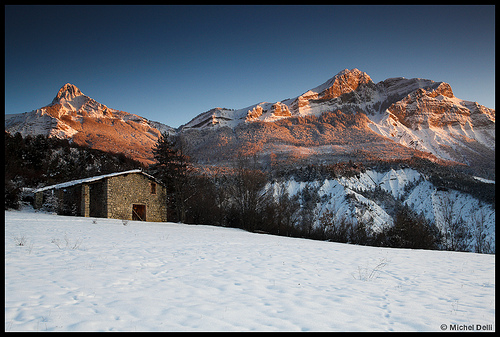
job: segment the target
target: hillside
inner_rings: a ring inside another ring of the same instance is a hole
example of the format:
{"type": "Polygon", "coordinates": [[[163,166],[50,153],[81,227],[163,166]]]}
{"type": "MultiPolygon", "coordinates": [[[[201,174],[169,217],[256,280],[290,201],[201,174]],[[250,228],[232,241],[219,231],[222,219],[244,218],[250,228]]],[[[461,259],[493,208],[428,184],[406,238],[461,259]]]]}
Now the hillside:
{"type": "Polygon", "coordinates": [[[495,259],[494,255],[437,251],[379,248],[250,233],[242,230],[201,225],[196,226],[168,223],[129,222],[124,225],[121,220],[66,217],[24,210],[5,212],[5,331],[296,331],[436,331],[471,330],[495,331],[495,259]]]}
{"type": "Polygon", "coordinates": [[[494,201],[495,189],[494,184],[478,181],[474,184],[484,192],[488,190],[490,194],[488,203],[485,198],[470,191],[465,192],[438,186],[432,179],[414,169],[405,168],[401,169],[378,170],[368,169],[363,172],[348,176],[341,176],[335,179],[323,178],[302,179],[293,176],[267,185],[266,189],[272,192],[275,198],[284,193],[292,197],[299,196],[300,208],[307,209],[313,216],[312,230],[322,227],[321,219],[324,214],[330,214],[332,223],[338,225],[346,221],[367,224],[370,231],[380,233],[394,226],[398,208],[402,205],[407,205],[415,214],[420,214],[443,233],[448,232],[450,226],[462,226],[470,236],[463,239],[464,243],[463,251],[478,251],[474,248],[488,241],[489,252],[495,252],[495,208],[494,201]],[[313,195],[312,201],[303,197],[306,190],[308,195],[313,195]]]}
{"type": "Polygon", "coordinates": [[[80,146],[65,139],[51,138],[42,135],[22,137],[19,133],[13,136],[5,131],[4,142],[4,151],[5,159],[4,172],[5,184],[4,194],[5,208],[18,208],[24,195],[23,191],[27,189],[50,185],[67,181],[144,167],[142,163],[133,160],[122,153],[116,154],[95,149],[85,146],[80,146]]]}

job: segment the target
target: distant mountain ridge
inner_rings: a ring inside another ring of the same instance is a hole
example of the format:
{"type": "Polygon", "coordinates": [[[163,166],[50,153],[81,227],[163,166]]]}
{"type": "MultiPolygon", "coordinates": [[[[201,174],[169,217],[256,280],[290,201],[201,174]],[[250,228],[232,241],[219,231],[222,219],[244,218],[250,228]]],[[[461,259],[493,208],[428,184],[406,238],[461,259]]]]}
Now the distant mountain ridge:
{"type": "Polygon", "coordinates": [[[66,139],[70,139],[81,145],[86,145],[101,150],[112,152],[122,152],[132,158],[147,164],[154,162],[151,151],[161,132],[173,132],[174,129],[161,123],[148,120],[137,115],[109,108],[82,93],[75,85],[68,83],[62,86],[50,105],[26,113],[11,115],[6,115],[5,126],[6,131],[13,133],[19,132],[22,136],[41,134],[66,139]]]}
{"type": "Polygon", "coordinates": [[[449,84],[425,79],[390,78],[375,84],[367,74],[356,69],[345,69],[324,83],[297,97],[273,103],[263,102],[238,110],[215,108],[199,115],[180,128],[188,140],[194,136],[195,129],[199,139],[193,140],[192,154],[203,157],[208,150],[223,144],[238,143],[235,147],[240,148],[249,146],[244,125],[253,129],[256,152],[299,155],[320,154],[323,161],[326,154],[335,155],[369,150],[373,156],[384,158],[387,154],[383,147],[396,155],[411,156],[411,151],[461,163],[472,166],[490,175],[494,173],[495,123],[495,111],[476,103],[456,98],[449,84]],[[316,141],[302,144],[303,132],[316,141]],[[253,122],[260,123],[274,122],[273,127],[267,125],[249,127],[253,122]],[[233,132],[221,131],[225,126],[231,128],[233,132]],[[351,120],[350,124],[342,124],[342,120],[351,120]],[[205,134],[218,129],[213,136],[205,134]],[[264,130],[274,128],[270,134],[264,130]],[[325,145],[332,145],[326,150],[325,145]]]}
{"type": "Polygon", "coordinates": [[[151,149],[161,132],[177,133],[184,141],[186,152],[194,159],[204,163],[219,163],[233,160],[238,155],[256,155],[263,160],[291,161],[308,159],[312,162],[334,162],[351,159],[381,158],[386,159],[402,157],[406,158],[416,155],[453,161],[474,167],[482,176],[494,179],[495,121],[495,110],[455,97],[449,84],[425,79],[390,78],[375,84],[369,75],[357,69],[345,69],[322,84],[296,97],[277,102],[263,102],[241,109],[215,108],[200,114],[176,130],[159,122],[154,122],[133,114],[109,108],[85,95],[75,86],[68,83],[61,88],[50,105],[27,113],[6,116],[5,129],[11,133],[19,132],[24,136],[30,134],[43,134],[55,137],[71,139],[77,143],[112,152],[122,152],[131,157],[147,163],[153,163],[151,149]]]}

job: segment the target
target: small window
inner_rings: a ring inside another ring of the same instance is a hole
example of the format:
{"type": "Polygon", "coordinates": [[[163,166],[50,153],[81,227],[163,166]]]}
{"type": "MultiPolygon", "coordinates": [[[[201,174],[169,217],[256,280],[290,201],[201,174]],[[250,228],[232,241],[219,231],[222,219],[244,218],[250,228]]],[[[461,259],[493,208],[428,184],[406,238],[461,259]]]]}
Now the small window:
{"type": "Polygon", "coordinates": [[[156,184],[155,182],[151,182],[151,194],[156,194],[156,184]]]}

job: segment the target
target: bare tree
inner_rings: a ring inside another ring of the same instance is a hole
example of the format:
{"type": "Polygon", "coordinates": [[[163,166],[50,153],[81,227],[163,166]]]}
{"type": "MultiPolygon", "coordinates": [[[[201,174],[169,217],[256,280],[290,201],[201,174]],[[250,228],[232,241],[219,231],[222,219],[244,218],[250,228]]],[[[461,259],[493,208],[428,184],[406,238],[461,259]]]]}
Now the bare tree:
{"type": "Polygon", "coordinates": [[[442,223],[441,226],[444,236],[446,250],[457,251],[467,251],[469,245],[471,240],[471,234],[466,222],[462,218],[459,210],[458,213],[455,206],[456,200],[449,195],[445,195],[441,200],[442,223]]]}
{"type": "Polygon", "coordinates": [[[481,208],[479,211],[475,212],[472,216],[473,235],[474,241],[474,251],[477,253],[492,253],[492,246],[490,240],[487,239],[488,231],[489,228],[486,222],[486,215],[484,209],[481,208]]]}
{"type": "Polygon", "coordinates": [[[291,198],[283,182],[276,183],[276,191],[275,208],[277,216],[276,217],[275,222],[277,229],[277,234],[289,236],[292,229],[296,227],[299,218],[298,213],[300,206],[297,195],[291,198]]]}
{"type": "Polygon", "coordinates": [[[248,158],[240,158],[232,183],[228,188],[229,196],[233,207],[235,220],[237,226],[248,230],[253,231],[257,228],[262,219],[262,215],[265,204],[268,199],[268,195],[262,192],[267,179],[265,173],[249,164],[248,158]]]}

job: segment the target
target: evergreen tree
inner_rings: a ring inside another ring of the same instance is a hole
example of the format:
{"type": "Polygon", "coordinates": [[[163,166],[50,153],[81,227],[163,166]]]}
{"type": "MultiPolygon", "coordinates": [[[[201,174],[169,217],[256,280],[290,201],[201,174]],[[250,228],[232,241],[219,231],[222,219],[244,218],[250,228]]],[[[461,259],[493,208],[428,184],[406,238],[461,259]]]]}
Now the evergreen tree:
{"type": "Polygon", "coordinates": [[[167,203],[169,218],[170,221],[175,221],[186,222],[187,200],[190,194],[188,187],[189,180],[188,177],[190,169],[188,162],[188,157],[183,152],[182,140],[174,135],[170,135],[167,133],[162,133],[157,142],[153,148],[153,152],[156,163],[150,166],[150,173],[165,184],[167,191],[167,203]]]}
{"type": "Polygon", "coordinates": [[[422,214],[418,215],[406,205],[398,207],[394,220],[394,226],[389,228],[385,234],[388,242],[389,247],[401,248],[424,249],[438,249],[441,238],[438,228],[427,220],[425,218],[422,214]]]}

